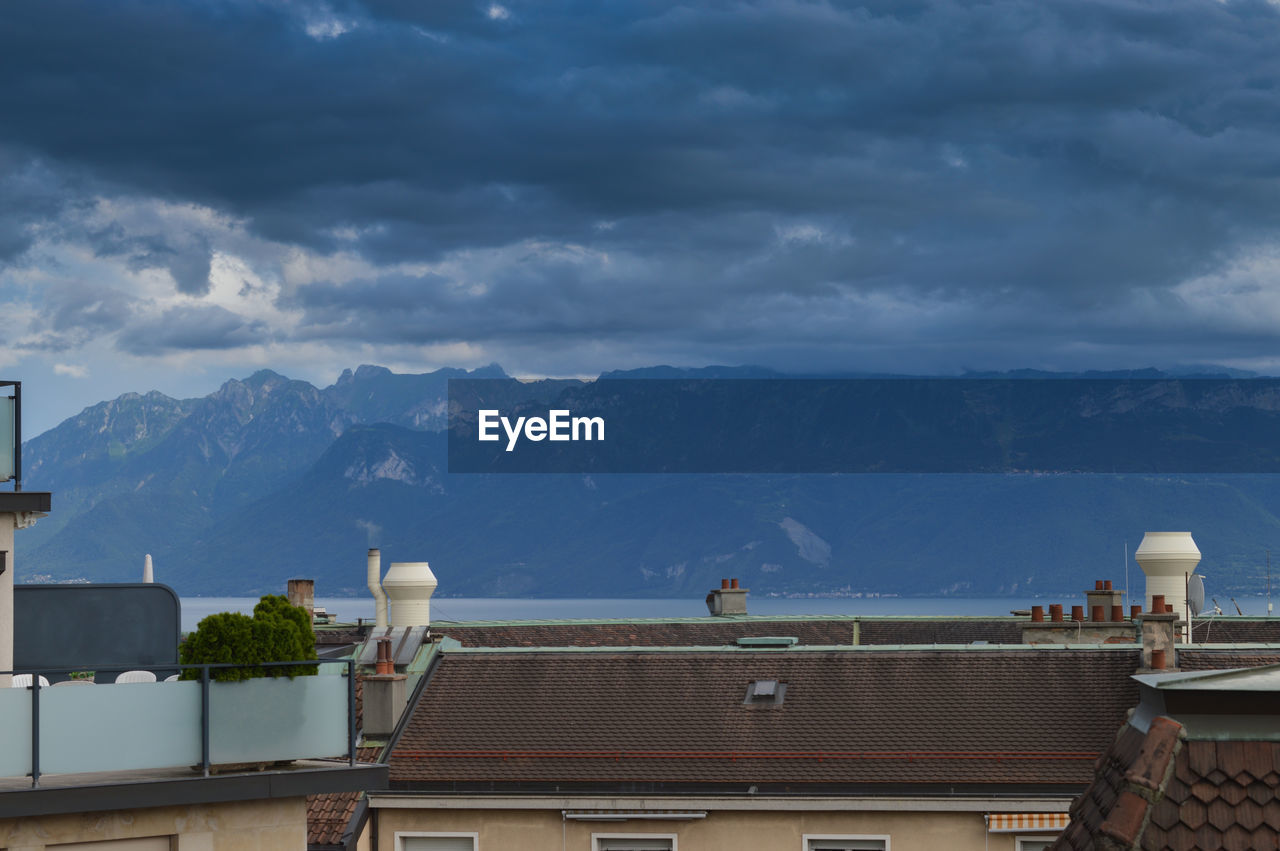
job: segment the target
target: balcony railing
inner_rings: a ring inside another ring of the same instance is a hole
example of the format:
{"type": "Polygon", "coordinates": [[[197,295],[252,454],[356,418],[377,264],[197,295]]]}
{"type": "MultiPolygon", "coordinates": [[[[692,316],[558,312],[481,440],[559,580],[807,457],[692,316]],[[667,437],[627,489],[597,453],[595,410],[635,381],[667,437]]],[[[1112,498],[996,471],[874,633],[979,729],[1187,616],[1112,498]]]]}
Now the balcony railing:
{"type": "Polygon", "coordinates": [[[200,679],[167,682],[98,684],[91,687],[40,686],[40,673],[66,673],[26,669],[4,673],[32,673],[33,686],[0,689],[0,725],[5,731],[5,747],[0,748],[0,777],[31,777],[32,788],[38,787],[41,775],[196,767],[207,777],[212,766],[267,763],[344,755],[350,765],[355,765],[355,676],[353,659],[340,662],[273,662],[258,664],[165,665],[166,669],[198,668],[200,679]],[[234,682],[213,682],[210,671],[222,668],[278,668],[296,666],[319,667],[317,676],[257,678],[234,682]]]}

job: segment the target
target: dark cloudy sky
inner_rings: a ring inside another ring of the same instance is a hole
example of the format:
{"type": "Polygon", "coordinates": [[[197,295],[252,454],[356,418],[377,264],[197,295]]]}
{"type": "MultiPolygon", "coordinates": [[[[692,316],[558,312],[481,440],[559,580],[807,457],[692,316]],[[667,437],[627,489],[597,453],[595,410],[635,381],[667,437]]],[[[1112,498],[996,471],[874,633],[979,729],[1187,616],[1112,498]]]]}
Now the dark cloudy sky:
{"type": "Polygon", "coordinates": [[[515,375],[581,375],[648,364],[756,363],[783,369],[930,372],[1027,367],[1068,369],[1211,363],[1280,373],[1280,9],[1268,2],[1029,0],[978,2],[512,2],[54,2],[21,0],[0,6],[0,376],[27,381],[29,433],[126,389],[197,395],[262,366],[327,385],[343,367],[371,361],[410,371],[498,362],[515,375]]]}

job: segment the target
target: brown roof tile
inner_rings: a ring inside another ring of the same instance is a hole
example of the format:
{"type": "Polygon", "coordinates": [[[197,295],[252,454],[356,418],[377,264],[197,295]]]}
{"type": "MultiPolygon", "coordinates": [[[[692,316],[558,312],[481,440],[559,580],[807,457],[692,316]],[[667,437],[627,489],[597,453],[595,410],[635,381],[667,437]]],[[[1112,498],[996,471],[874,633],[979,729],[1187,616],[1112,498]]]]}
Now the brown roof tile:
{"type": "Polygon", "coordinates": [[[392,785],[578,783],[611,786],[630,783],[911,784],[940,783],[1085,784],[1095,757],[1107,747],[1138,692],[1129,675],[1137,666],[1137,651],[937,650],[908,651],[751,651],[444,653],[390,758],[392,785]],[[748,683],[772,678],[788,685],[782,705],[764,707],[743,705],[748,683]],[[1063,701],[1061,694],[1100,682],[1088,700],[1063,701]]]}
{"type": "Polygon", "coordinates": [[[1280,642],[1280,620],[1272,618],[1261,619],[1226,617],[1218,617],[1210,619],[1193,618],[1192,637],[1195,642],[1234,643],[1257,643],[1280,642]]]}

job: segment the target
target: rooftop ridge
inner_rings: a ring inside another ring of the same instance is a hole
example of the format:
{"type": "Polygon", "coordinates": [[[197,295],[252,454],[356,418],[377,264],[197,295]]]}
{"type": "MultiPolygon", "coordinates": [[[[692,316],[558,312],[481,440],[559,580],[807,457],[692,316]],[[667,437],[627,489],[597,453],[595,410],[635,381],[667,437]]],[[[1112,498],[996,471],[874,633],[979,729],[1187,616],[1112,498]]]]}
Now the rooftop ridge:
{"type": "MultiPolygon", "coordinates": [[[[826,652],[844,652],[855,653],[943,651],[950,652],[1022,652],[1085,651],[1112,653],[1140,651],[1140,645],[1132,644],[929,644],[903,645],[794,645],[783,647],[740,646],[735,644],[692,646],[647,645],[554,646],[523,647],[450,647],[441,649],[448,654],[500,655],[509,654],[566,653],[623,654],[633,653],[668,654],[712,653],[753,654],[769,655],[826,652]]],[[[1280,650],[1280,644],[1266,646],[1280,650]]]]}

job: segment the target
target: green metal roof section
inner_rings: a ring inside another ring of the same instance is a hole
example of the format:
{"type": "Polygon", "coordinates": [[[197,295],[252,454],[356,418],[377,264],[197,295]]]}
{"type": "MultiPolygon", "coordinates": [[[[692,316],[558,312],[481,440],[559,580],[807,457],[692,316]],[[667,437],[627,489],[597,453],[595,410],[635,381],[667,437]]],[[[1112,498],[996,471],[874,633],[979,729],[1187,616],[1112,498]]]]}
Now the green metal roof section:
{"type": "Polygon", "coordinates": [[[1260,667],[1217,670],[1134,675],[1136,680],[1161,690],[1180,691],[1252,691],[1280,693],[1280,664],[1260,667]]]}
{"type": "Polygon", "coordinates": [[[432,619],[432,629],[508,626],[557,626],[633,624],[710,624],[730,622],[748,623],[838,621],[851,623],[868,621],[885,622],[1014,622],[1026,620],[1026,616],[1000,615],[985,616],[979,615],[954,616],[948,615],[862,615],[840,614],[804,614],[799,615],[710,615],[679,617],[590,619],[547,619],[448,621],[440,619],[432,619]]]}

